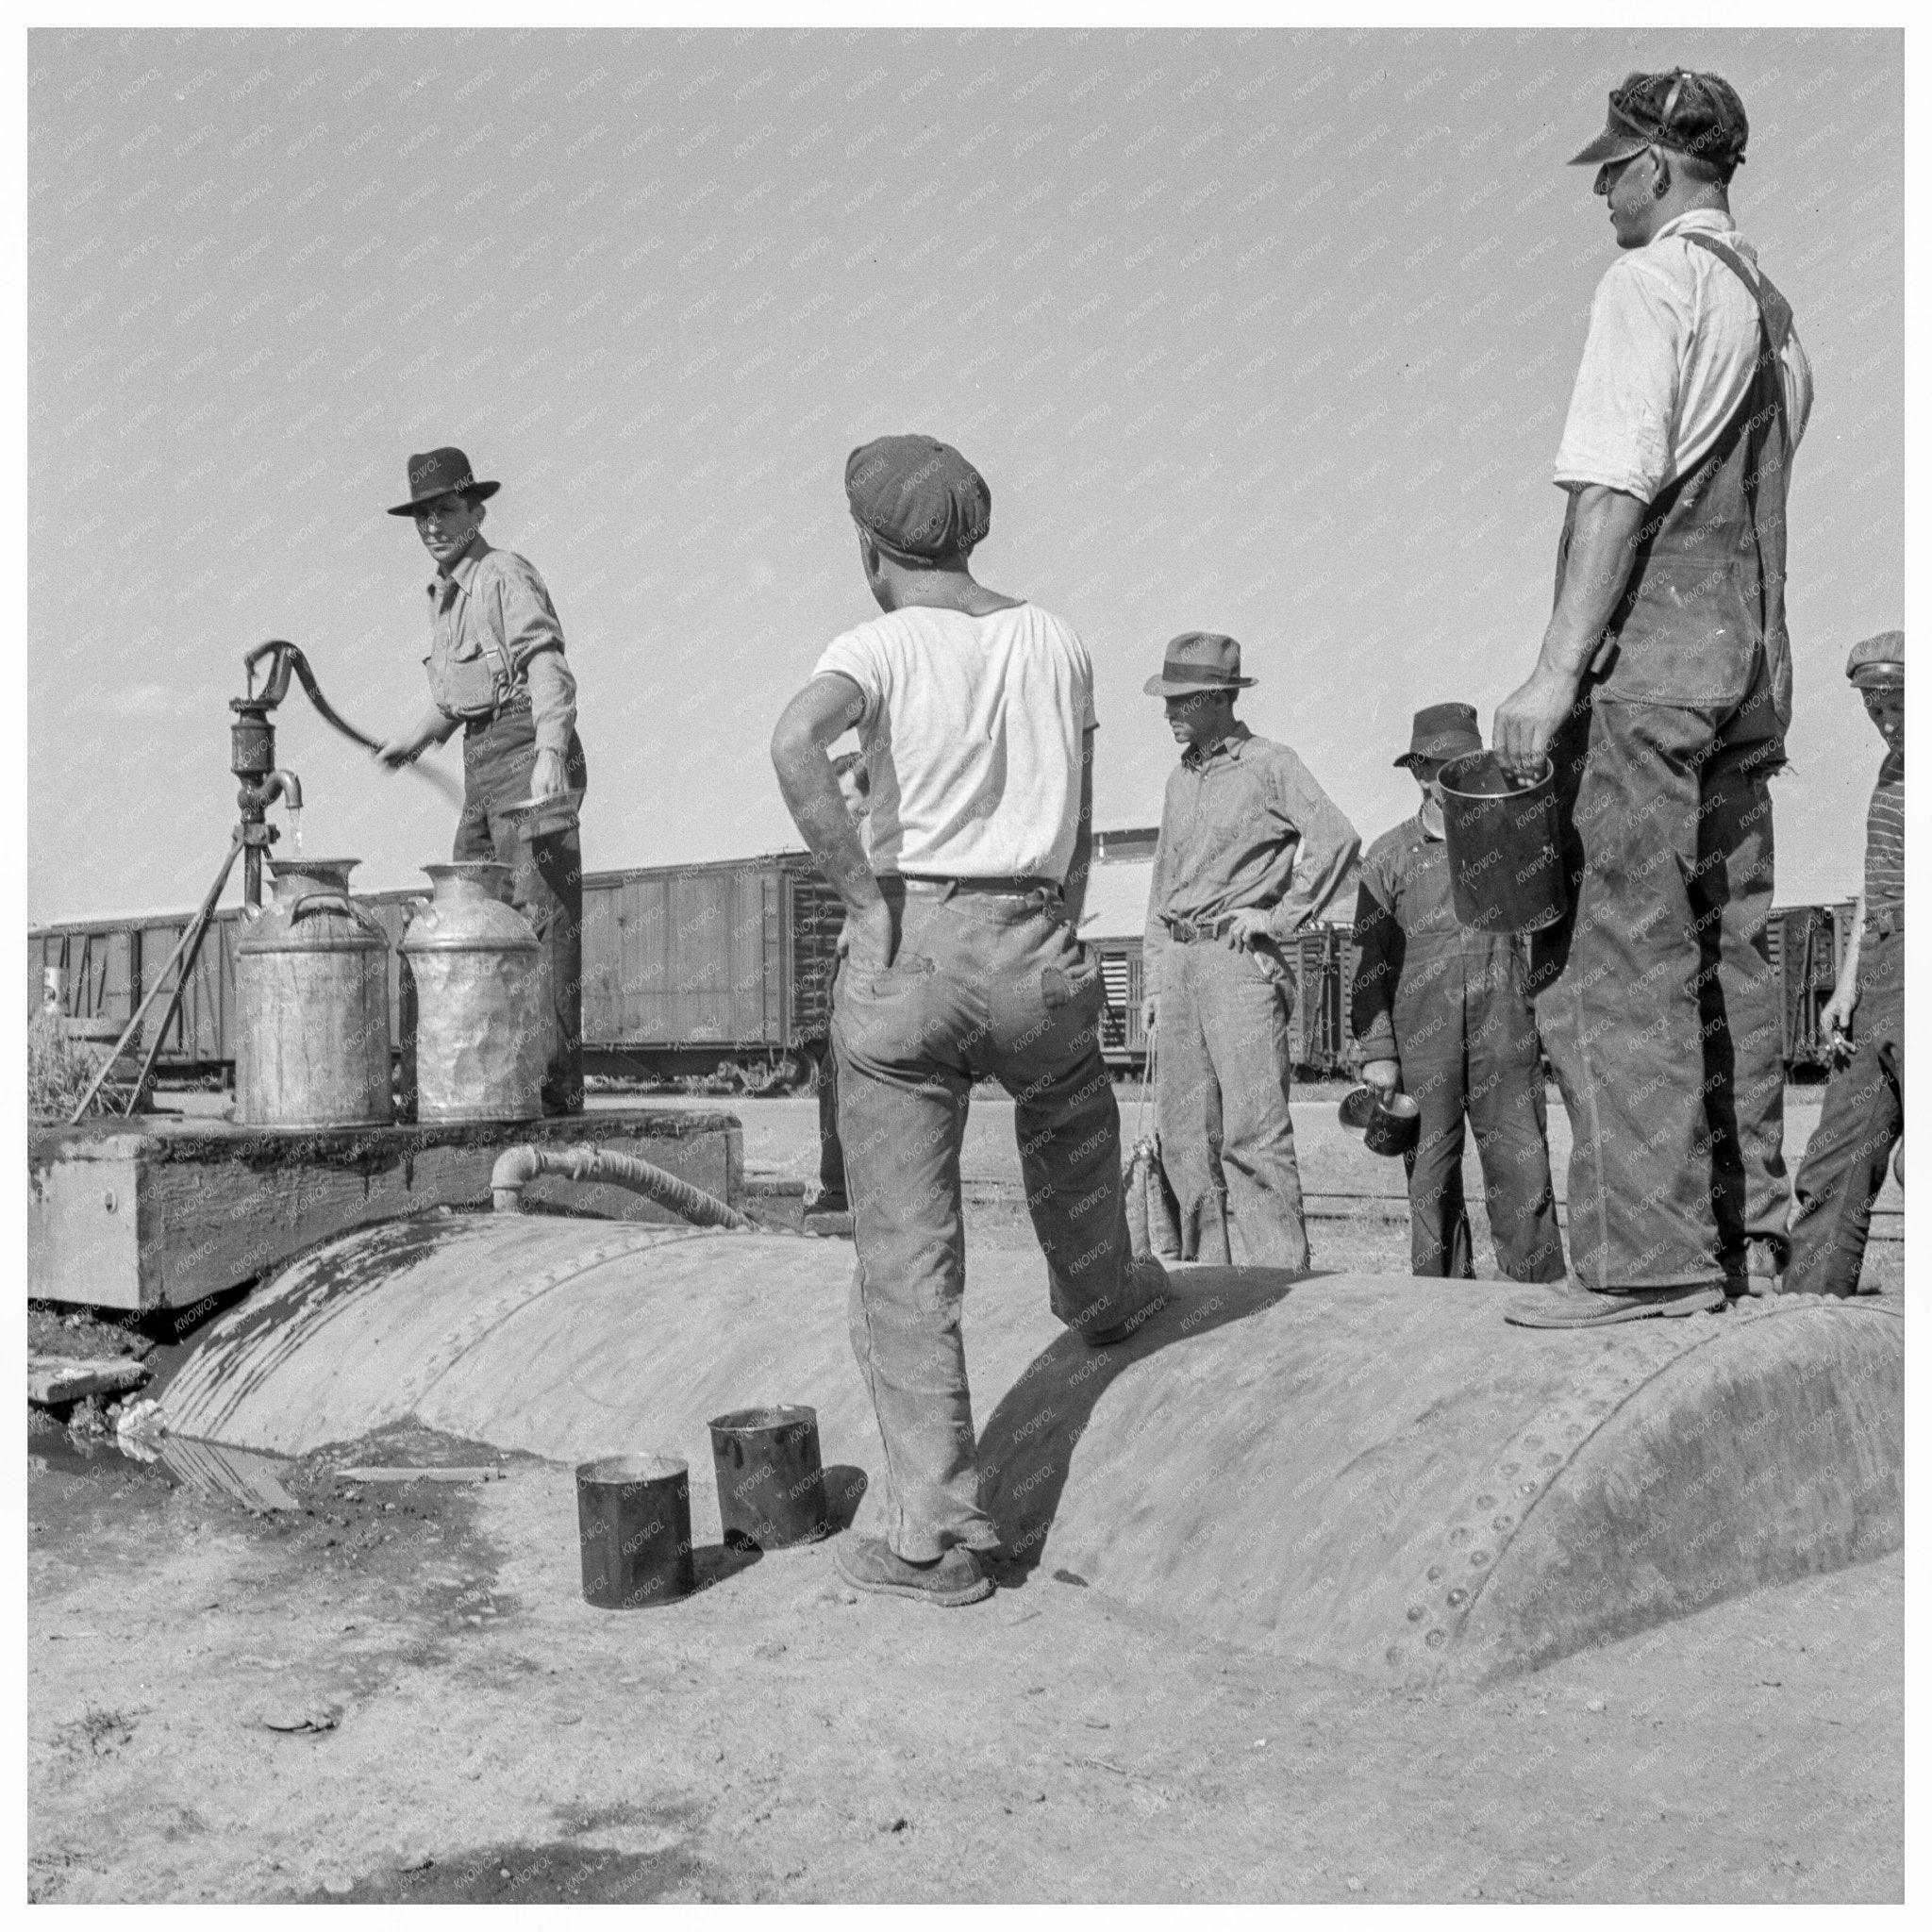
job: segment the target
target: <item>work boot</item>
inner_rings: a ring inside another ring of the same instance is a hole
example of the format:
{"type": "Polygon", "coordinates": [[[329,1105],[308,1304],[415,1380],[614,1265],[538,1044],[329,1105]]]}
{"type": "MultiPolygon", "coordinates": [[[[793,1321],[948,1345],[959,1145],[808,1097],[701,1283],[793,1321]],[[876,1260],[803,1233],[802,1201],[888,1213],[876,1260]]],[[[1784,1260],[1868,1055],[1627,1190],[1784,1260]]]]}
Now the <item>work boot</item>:
{"type": "Polygon", "coordinates": [[[1653,1317],[1676,1317],[1722,1309],[1725,1304],[1725,1288],[1719,1282],[1660,1289],[1599,1292],[1574,1289],[1534,1302],[1520,1302],[1505,1311],[1505,1320],[1515,1326],[1550,1329],[1592,1328],[1653,1317]]]}
{"type": "Polygon", "coordinates": [[[1166,1306],[1168,1298],[1168,1276],[1159,1260],[1150,1256],[1136,1255],[1131,1265],[1130,1279],[1143,1298],[1131,1315],[1123,1321],[1101,1327],[1077,1331],[1090,1348],[1109,1346],[1131,1338],[1155,1314],[1166,1306]]]}
{"type": "Polygon", "coordinates": [[[834,1564],[841,1577],[854,1589],[902,1596],[941,1607],[958,1607],[988,1597],[995,1588],[992,1578],[985,1574],[974,1551],[956,1545],[932,1561],[915,1563],[895,1554],[882,1537],[847,1535],[839,1542],[834,1564]]]}

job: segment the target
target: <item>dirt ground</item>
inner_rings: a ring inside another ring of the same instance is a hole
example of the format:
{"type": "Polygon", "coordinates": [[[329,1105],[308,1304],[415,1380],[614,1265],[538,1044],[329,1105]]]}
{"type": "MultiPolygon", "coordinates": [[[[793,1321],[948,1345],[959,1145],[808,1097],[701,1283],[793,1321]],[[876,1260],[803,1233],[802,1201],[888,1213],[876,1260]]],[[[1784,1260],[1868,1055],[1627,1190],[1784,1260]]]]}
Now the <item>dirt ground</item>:
{"type": "MultiPolygon", "coordinates": [[[[607,1614],[581,1603],[572,1473],[412,1431],[321,1453],[278,1473],[293,1509],[257,1511],[71,1437],[43,1416],[28,1429],[29,1897],[40,1901],[1357,1900],[1890,1900],[1903,1897],[1903,1557],[1786,1585],[1492,1687],[1406,1693],[1208,1642],[1121,1610],[1070,1572],[1037,1572],[982,1604],[948,1613],[844,1590],[826,1544],[762,1556],[700,1551],[700,1593],[663,1609],[607,1614]],[[341,1468],[398,1462],[501,1463],[506,1479],[481,1484],[347,1484],[341,1468]]],[[[1325,1265],[1402,1270],[1407,1229],[1373,1200],[1315,1226],[1325,1265]]],[[[1021,1209],[988,1174],[971,1220],[974,1248],[1028,1241],[1021,1209]]],[[[798,1102],[746,1111],[775,1147],[809,1119],[798,1102]]]]}
{"type": "Polygon", "coordinates": [[[498,1460],[473,1447],[408,1434],[312,1457],[282,1477],[300,1510],[257,1515],[103,1453],[85,1463],[53,1432],[29,1440],[30,1895],[37,1900],[1244,1899],[1862,1900],[1902,1897],[1902,1560],[1782,1587],[1488,1690],[1395,1693],[1253,1653],[1196,1644],[1117,1610],[1064,1571],[952,1613],[845,1591],[825,1545],[747,1558],[704,1551],[698,1595],[663,1609],[606,1614],[581,1604],[571,1473],[527,1460],[483,1486],[343,1484],[332,1471],[360,1462],[498,1460]]]}

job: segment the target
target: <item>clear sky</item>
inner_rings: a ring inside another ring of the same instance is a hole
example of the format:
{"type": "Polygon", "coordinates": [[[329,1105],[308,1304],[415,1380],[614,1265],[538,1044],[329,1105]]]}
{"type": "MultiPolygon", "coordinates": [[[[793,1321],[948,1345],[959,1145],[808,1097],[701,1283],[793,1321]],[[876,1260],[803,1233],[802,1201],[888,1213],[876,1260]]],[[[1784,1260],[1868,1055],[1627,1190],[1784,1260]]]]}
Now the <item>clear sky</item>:
{"type": "MultiPolygon", "coordinates": [[[[408,452],[455,441],[502,485],[485,534],[538,564],[563,617],[591,776],[583,843],[591,869],[746,855],[796,842],[769,771],[769,728],[832,634],[872,614],[841,487],[846,452],[875,433],[916,429],[957,442],[989,477],[995,511],[977,574],[1071,619],[1097,664],[1099,823],[1151,823],[1175,750],[1141,683],[1182,628],[1232,631],[1259,684],[1241,708],[1254,728],[1293,743],[1367,839],[1412,808],[1411,782],[1390,766],[1418,705],[1461,697],[1490,715],[1529,668],[1547,612],[1562,500],[1549,475],[1594,285],[1615,250],[1588,171],[1563,165],[1603,125],[1606,92],[1632,68],[1714,67],[1740,90],[1753,130],[1733,208],[1794,309],[1818,391],[1792,488],[1790,574],[1798,713],[1777,801],[1782,901],[1849,894],[1879,746],[1840,671],[1851,641],[1903,620],[1903,78],[1897,32],[1539,32],[36,31],[29,42],[29,917],[36,919],[192,904],[219,865],[236,812],[226,735],[245,649],[269,636],[299,641],[339,711],[379,735],[423,711],[426,559],[398,502],[408,452]]],[[[280,713],[280,758],[305,781],[307,852],[361,858],[361,887],[410,884],[449,851],[451,809],[425,783],[377,773],[293,694],[280,713]]]]}

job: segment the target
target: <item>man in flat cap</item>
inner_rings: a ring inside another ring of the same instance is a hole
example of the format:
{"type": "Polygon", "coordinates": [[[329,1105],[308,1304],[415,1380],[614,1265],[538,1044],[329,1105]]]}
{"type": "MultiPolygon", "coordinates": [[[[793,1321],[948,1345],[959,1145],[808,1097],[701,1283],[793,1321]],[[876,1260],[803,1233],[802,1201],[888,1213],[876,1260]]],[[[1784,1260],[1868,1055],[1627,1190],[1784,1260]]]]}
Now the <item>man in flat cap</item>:
{"type": "Polygon", "coordinates": [[[1465,928],[1456,917],[1444,841],[1441,774],[1448,761],[1483,749],[1474,708],[1443,702],[1415,713],[1409,748],[1393,762],[1408,768],[1421,791],[1418,812],[1373,842],[1361,863],[1354,938],[1359,953],[1351,992],[1351,1028],[1363,1055],[1363,1081],[1385,1094],[1405,1091],[1421,1105],[1419,1145],[1405,1156],[1410,1202],[1412,1272],[1419,1276],[1473,1278],[1472,1239],[1462,1183],[1465,1115],[1475,1131],[1493,1246],[1503,1274],[1524,1283],[1561,1281],[1564,1266],[1550,1174],[1541,1048],[1524,983],[1522,949],[1516,937],[1465,928]]]}
{"type": "Polygon", "coordinates": [[[582,1111],[581,1051],[582,863],[576,808],[588,782],[584,754],[575,730],[575,686],[555,607],[538,570],[519,554],[491,546],[481,535],[486,501],[501,488],[495,480],[476,480],[461,449],[445,447],[408,458],[409,498],[388,512],[411,519],[437,569],[427,587],[430,647],[425,658],[433,707],[417,724],[385,743],[375,756],[394,769],[463,730],[465,798],[451,855],[456,862],[494,860],[513,867],[512,899],[541,941],[549,1011],[541,1105],[546,1115],[582,1111]],[[512,808],[545,800],[539,809],[512,808]]]}
{"type": "Polygon", "coordinates": [[[1528,783],[1552,760],[1571,904],[1565,919],[1532,940],[1531,982],[1538,1021],[1574,1129],[1567,1204],[1573,1294],[1511,1315],[1528,1325],[1580,1326],[1723,1307],[1725,1292],[1773,1292],[1782,1259],[1785,1185],[1779,992],[1766,938],[1774,867],[1769,776],[1783,764],[1792,678],[1784,607],[1786,478],[1810,407],[1810,374],[1786,303],[1760,271],[1728,208],[1727,184],[1743,158],[1748,126],[1738,94],[1716,75],[1635,74],[1610,94],[1607,130],[1574,158],[1591,167],[1622,254],[1601,279],[1555,471],[1568,496],[1554,608],[1532,675],[1497,710],[1494,745],[1503,766],[1528,783]]]}
{"type": "Polygon", "coordinates": [[[1905,633],[1894,630],[1864,640],[1850,652],[1846,669],[1887,748],[1868,810],[1863,883],[1833,995],[1820,1015],[1842,1062],[1830,1077],[1820,1120],[1798,1170],[1784,1291],[1845,1296],[1868,1291],[1860,1278],[1872,1208],[1904,1129],[1905,1000],[1905,633]]]}
{"type": "Polygon", "coordinates": [[[1289,1102],[1292,1060],[1288,1024],[1297,987],[1283,943],[1321,916],[1341,891],[1359,853],[1357,834],[1291,747],[1255,735],[1235,717],[1236,693],[1258,681],[1242,675],[1240,643],[1224,634],[1189,631],[1167,644],[1163,671],[1143,688],[1159,698],[1183,756],[1168,780],[1151,881],[1143,951],[1144,1024],[1158,1030],[1157,1113],[1163,1166],[1179,1206],[1182,1259],[1226,1262],[1231,1258],[1225,1216],[1230,1206],[1249,1261],[1303,1272],[1311,1264],[1289,1102]]]}
{"type": "Polygon", "coordinates": [[[967,560],[990,525],[991,491],[958,451],[926,437],[892,436],[854,451],[845,476],[863,575],[883,614],[835,638],[777,724],[771,749],[792,818],[847,908],[831,1027],[857,1259],[851,1307],[852,1341],[885,1444],[885,1535],[843,1539],[837,1566],[853,1587],[950,1607],[986,1596],[1000,1530],[980,1504],[975,1439],[960,1330],[965,1266],[958,1159],[972,1083],[991,1076],[1013,1096],[1023,1176],[1057,1316],[1091,1347],[1125,1341],[1165,1296],[1159,1264],[1133,1261],[1126,1230],[1117,1108],[1097,1040],[1105,997],[1098,963],[1075,939],[1091,850],[1092,673],[1085,644],[1059,617],[977,584],[967,560]],[[869,854],[841,798],[828,746],[856,724],[870,776],[869,854]]]}

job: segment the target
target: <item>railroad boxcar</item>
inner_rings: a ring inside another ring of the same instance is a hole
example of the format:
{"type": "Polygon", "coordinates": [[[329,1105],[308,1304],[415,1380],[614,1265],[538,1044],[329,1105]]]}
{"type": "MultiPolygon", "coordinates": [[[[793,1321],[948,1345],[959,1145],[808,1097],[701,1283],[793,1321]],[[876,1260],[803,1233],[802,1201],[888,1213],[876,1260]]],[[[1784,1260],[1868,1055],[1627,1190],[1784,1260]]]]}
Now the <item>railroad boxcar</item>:
{"type": "MultiPolygon", "coordinates": [[[[808,854],[789,851],[742,860],[618,870],[586,874],[583,1013],[587,1073],[659,1079],[725,1074],[753,1092],[791,1091],[808,1084],[825,1047],[830,979],[842,910],[808,854]]],[[[41,1004],[43,968],[62,969],[66,1010],[76,1018],[125,1021],[171,954],[188,916],[179,913],[63,922],[28,930],[28,1010],[41,1004]]],[[[1095,835],[1095,864],[1081,932],[1098,955],[1107,992],[1101,1044],[1109,1068],[1122,1078],[1143,1071],[1141,940],[1155,830],[1141,827],[1095,835]]],[[[1767,946],[1781,981],[1784,1059],[1795,1074],[1814,1073],[1827,1062],[1818,1017],[1833,988],[1852,905],[1782,908],[1773,917],[1767,946]]],[[[158,1068],[168,1082],[225,1080],[234,1061],[234,946],[242,915],[231,907],[216,914],[179,1007],[169,1021],[158,1068]]],[[[1347,1013],[1356,953],[1344,926],[1321,926],[1297,936],[1292,954],[1299,984],[1291,1020],[1294,1063],[1306,1076],[1330,1076],[1355,1071],[1347,1013]]],[[[395,944],[425,887],[357,894],[395,944]]],[[[391,952],[392,1011],[400,958],[391,952]]]]}

